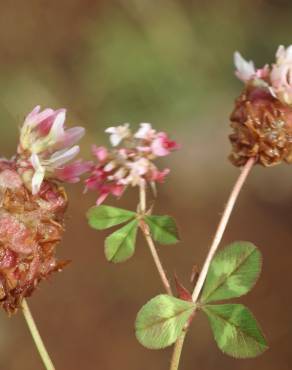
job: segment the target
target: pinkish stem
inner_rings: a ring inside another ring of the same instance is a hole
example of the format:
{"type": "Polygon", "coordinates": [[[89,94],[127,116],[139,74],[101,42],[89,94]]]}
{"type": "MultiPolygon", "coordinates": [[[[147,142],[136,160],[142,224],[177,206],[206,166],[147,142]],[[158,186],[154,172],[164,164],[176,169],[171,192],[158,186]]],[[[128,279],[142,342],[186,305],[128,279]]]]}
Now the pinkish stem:
{"type": "MultiPolygon", "coordinates": [[[[209,251],[202,269],[195,287],[192,295],[192,299],[195,304],[198,301],[200,293],[204,284],[210,265],[222,239],[225,230],[236,202],[239,194],[245,182],[247,177],[255,162],[255,158],[250,158],[246,163],[241,172],[232,190],[226,205],[222,216],[209,251]]],[[[170,370],[178,370],[182,350],[188,327],[186,327],[176,342],[173,353],[170,370]]]]}

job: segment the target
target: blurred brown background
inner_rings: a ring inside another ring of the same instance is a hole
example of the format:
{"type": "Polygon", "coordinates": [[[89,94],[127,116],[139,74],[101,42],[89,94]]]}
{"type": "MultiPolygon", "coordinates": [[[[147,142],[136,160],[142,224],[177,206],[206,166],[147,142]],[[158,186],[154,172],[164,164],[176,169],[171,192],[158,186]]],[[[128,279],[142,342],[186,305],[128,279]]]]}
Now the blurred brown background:
{"type": "MultiPolygon", "coordinates": [[[[152,122],[156,127],[167,131],[182,144],[182,150],[169,157],[167,164],[173,171],[160,190],[155,212],[171,214],[177,218],[183,241],[178,246],[160,247],[159,251],[170,276],[176,271],[187,286],[193,263],[202,264],[228,195],[238,173],[227,160],[229,145],[227,137],[229,130],[228,118],[234,100],[242,86],[233,75],[232,53],[237,49],[259,66],[272,61],[278,44],[292,44],[292,2],[283,0],[196,1],[188,0],[103,0],[43,0],[15,1],[1,1],[0,22],[0,136],[1,154],[8,157],[15,151],[18,137],[18,128],[26,114],[36,105],[67,108],[69,125],[81,124],[87,128],[87,135],[82,144],[83,157],[90,158],[90,143],[106,144],[104,129],[110,125],[126,122],[152,122]]],[[[135,339],[133,324],[138,309],[150,298],[163,291],[145,242],[139,238],[135,257],[125,264],[113,265],[106,263],[103,252],[103,241],[107,233],[98,233],[88,228],[84,213],[96,200],[95,194],[82,195],[82,185],[68,187],[71,201],[68,215],[66,236],[59,249],[60,257],[72,259],[72,264],[61,274],[55,275],[49,283],[43,283],[40,289],[29,301],[41,332],[58,370],[129,370],[168,369],[171,350],[151,351],[144,349],[135,339]]],[[[271,169],[254,168],[241,197],[225,235],[223,244],[239,239],[252,241],[260,247],[264,256],[263,274],[255,289],[241,300],[254,312],[265,332],[271,348],[262,356],[253,360],[235,360],[224,355],[217,349],[205,318],[200,314],[192,325],[183,353],[181,370],[209,370],[213,369],[236,370],[288,370],[292,369],[291,276],[292,254],[292,173],[290,167],[284,165],[271,169]]],[[[0,321],[0,370],[40,370],[42,366],[21,314],[9,319],[1,312],[0,321]]],[[[136,207],[137,193],[129,191],[118,206],[136,207]]]]}

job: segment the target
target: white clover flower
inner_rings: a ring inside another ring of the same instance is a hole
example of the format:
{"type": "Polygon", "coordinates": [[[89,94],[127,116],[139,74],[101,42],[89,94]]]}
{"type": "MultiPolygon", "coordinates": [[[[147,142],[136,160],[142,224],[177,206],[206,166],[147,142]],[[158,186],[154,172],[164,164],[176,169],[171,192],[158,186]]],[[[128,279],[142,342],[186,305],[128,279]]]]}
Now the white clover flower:
{"type": "Polygon", "coordinates": [[[122,143],[118,148],[113,148],[110,150],[104,147],[93,147],[93,154],[97,160],[96,165],[91,167],[89,176],[85,182],[85,191],[90,190],[94,190],[98,192],[97,205],[101,205],[110,194],[120,198],[128,186],[145,186],[148,182],[154,190],[156,183],[162,183],[170,171],[167,169],[159,170],[154,162],[156,158],[168,155],[173,151],[179,148],[178,144],[174,141],[170,140],[167,134],[163,132],[158,132],[152,128],[151,123],[141,123],[139,128],[133,136],[128,124],[109,128],[105,131],[110,134],[110,139],[111,143],[114,147],[122,143]]]}
{"type": "Polygon", "coordinates": [[[110,141],[112,145],[114,147],[119,145],[122,141],[123,140],[131,136],[131,132],[129,128],[129,124],[128,123],[124,123],[126,124],[114,127],[107,128],[105,131],[106,133],[110,134],[110,141]]]}

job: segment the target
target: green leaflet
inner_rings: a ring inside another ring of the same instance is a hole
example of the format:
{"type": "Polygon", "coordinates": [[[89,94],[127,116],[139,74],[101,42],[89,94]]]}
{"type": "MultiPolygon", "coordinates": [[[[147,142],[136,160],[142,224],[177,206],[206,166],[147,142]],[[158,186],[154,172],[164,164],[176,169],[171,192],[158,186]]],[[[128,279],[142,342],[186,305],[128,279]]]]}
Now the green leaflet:
{"type": "Polygon", "coordinates": [[[200,300],[203,303],[208,303],[213,301],[227,299],[237,297],[247,293],[254,285],[261,271],[261,263],[262,259],[261,254],[257,248],[252,243],[246,242],[235,242],[225,248],[216,255],[211,263],[200,300]]]}
{"type": "Polygon", "coordinates": [[[114,207],[103,205],[91,207],[87,213],[88,222],[90,226],[95,229],[100,230],[106,229],[119,224],[126,222],[135,217],[135,213],[130,211],[114,207]]]}
{"type": "Polygon", "coordinates": [[[264,337],[255,319],[249,310],[244,306],[240,304],[227,304],[223,305],[209,305],[201,307],[208,317],[216,342],[220,349],[225,353],[236,358],[250,358],[258,356],[265,351],[268,347],[264,337]]]}
{"type": "Polygon", "coordinates": [[[195,307],[194,303],[185,301],[168,295],[158,295],[143,306],[137,316],[135,326],[137,339],[142,345],[150,349],[160,349],[169,346],[175,342],[181,333],[185,325],[194,311],[195,307]]]}
{"type": "Polygon", "coordinates": [[[137,235],[138,221],[137,220],[133,220],[107,237],[105,241],[105,253],[107,260],[115,263],[122,262],[130,258],[133,254],[135,250],[136,236],[137,235]]]}
{"type": "Polygon", "coordinates": [[[168,216],[156,216],[152,215],[150,216],[145,216],[145,220],[149,227],[154,240],[161,244],[173,244],[179,242],[179,236],[175,221],[174,219],[168,216]]]}

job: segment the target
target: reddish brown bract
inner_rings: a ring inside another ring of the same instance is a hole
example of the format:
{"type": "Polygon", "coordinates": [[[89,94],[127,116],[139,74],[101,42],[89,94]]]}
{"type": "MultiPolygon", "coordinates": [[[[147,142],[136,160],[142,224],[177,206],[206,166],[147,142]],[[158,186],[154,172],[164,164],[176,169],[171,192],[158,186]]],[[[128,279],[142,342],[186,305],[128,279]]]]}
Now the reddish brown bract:
{"type": "Polygon", "coordinates": [[[30,296],[40,281],[47,278],[52,272],[61,270],[65,262],[57,262],[55,255],[56,247],[63,233],[64,212],[67,206],[67,199],[63,188],[58,187],[54,182],[46,181],[37,195],[33,195],[24,185],[14,166],[14,161],[8,161],[0,160],[0,304],[9,315],[16,312],[24,297],[30,296]]]}

